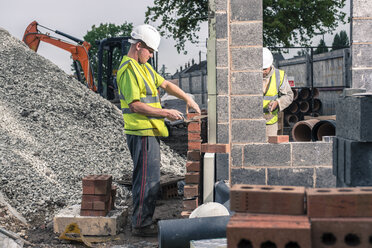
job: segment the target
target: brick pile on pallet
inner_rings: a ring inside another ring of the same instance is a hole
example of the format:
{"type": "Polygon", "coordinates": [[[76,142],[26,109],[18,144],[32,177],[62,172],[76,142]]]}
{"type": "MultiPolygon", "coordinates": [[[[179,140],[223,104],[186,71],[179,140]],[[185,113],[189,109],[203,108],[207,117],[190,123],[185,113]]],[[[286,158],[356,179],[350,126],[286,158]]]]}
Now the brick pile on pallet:
{"type": "Polygon", "coordinates": [[[116,186],[112,186],[112,176],[108,175],[90,175],[82,178],[82,190],[83,190],[80,215],[83,216],[107,216],[108,212],[114,209],[114,205],[116,194],[116,186]]]}
{"type": "Polygon", "coordinates": [[[234,185],[231,189],[230,199],[231,203],[231,210],[235,212],[227,226],[227,235],[228,247],[254,247],[319,248],[326,247],[330,248],[349,247],[367,247],[371,245],[372,235],[372,188],[328,188],[306,189],[302,187],[276,186],[250,185],[234,185]]]}

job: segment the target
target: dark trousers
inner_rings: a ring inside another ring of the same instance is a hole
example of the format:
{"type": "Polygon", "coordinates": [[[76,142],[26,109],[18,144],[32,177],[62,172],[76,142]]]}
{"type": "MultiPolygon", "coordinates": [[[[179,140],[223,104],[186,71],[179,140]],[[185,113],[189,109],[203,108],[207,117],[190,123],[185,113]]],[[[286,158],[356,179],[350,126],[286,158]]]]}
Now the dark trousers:
{"type": "Polygon", "coordinates": [[[152,219],[155,209],[156,201],[160,188],[160,142],[158,137],[129,135],[127,133],[127,142],[131,155],[134,164],[132,182],[133,207],[132,226],[137,228],[147,226],[152,223],[152,219]]]}

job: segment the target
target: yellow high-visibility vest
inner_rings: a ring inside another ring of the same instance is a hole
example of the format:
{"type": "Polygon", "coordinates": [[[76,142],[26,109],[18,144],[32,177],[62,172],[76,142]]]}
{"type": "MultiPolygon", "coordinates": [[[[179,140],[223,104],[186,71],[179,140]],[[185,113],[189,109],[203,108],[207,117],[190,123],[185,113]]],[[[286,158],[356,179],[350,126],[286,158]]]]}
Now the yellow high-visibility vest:
{"type": "Polygon", "coordinates": [[[134,99],[153,107],[162,109],[159,98],[157,88],[162,82],[159,83],[159,79],[165,80],[161,76],[157,74],[150,64],[146,63],[141,65],[135,60],[127,56],[124,56],[119,67],[117,74],[118,93],[120,98],[121,107],[124,120],[124,132],[127,134],[142,136],[159,136],[168,137],[168,130],[164,122],[164,118],[147,116],[140,114],[131,112],[128,104],[132,103],[133,91],[131,90],[127,90],[127,92],[121,92],[125,89],[134,89],[138,93],[139,90],[140,99],[134,99]],[[125,99],[126,95],[129,99],[125,99]]]}
{"type": "Polygon", "coordinates": [[[271,114],[274,116],[273,117],[265,123],[268,125],[275,124],[278,120],[278,114],[279,108],[276,108],[274,111],[270,112],[268,110],[268,106],[271,101],[275,101],[279,96],[278,97],[279,92],[279,89],[283,82],[285,74],[283,70],[275,69],[274,73],[273,74],[270,79],[268,91],[264,94],[263,99],[263,106],[264,114],[271,114]]]}

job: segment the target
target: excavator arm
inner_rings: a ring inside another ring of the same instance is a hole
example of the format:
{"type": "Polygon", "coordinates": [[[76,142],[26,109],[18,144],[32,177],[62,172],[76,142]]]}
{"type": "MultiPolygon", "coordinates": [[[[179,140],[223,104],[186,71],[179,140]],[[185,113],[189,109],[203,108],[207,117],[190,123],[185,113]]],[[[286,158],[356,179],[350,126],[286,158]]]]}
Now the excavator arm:
{"type": "Polygon", "coordinates": [[[44,34],[40,32],[37,27],[38,23],[34,20],[26,29],[22,40],[26,43],[29,48],[37,52],[41,40],[42,41],[51,44],[67,51],[71,53],[74,62],[79,61],[81,65],[82,69],[84,73],[88,88],[96,92],[97,89],[94,83],[93,76],[93,72],[90,65],[88,52],[91,46],[88,42],[80,40],[76,38],[59,31],[52,31],[56,33],[66,37],[78,43],[79,44],[73,44],[51,36],[48,33],[44,34]]]}

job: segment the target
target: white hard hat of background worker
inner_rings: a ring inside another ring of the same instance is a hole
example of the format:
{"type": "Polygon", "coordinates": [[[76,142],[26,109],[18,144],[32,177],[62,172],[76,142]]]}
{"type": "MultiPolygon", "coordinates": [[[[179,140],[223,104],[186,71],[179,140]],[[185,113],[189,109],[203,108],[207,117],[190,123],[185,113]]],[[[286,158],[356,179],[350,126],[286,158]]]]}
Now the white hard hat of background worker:
{"type": "Polygon", "coordinates": [[[134,27],[131,33],[131,39],[129,39],[130,44],[134,44],[140,41],[144,42],[146,45],[155,51],[158,51],[158,49],[160,42],[161,37],[160,36],[159,32],[153,26],[146,24],[145,24],[134,27]]]}
{"type": "Polygon", "coordinates": [[[263,50],[263,69],[267,69],[267,68],[271,67],[271,66],[273,63],[273,56],[271,52],[268,48],[264,47],[263,50]]]}

